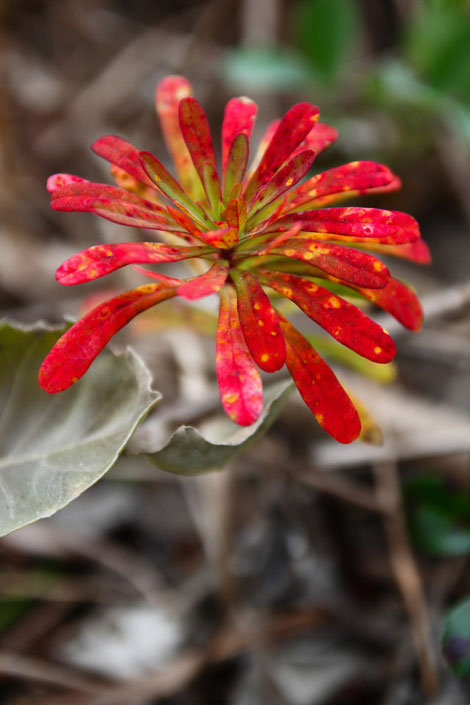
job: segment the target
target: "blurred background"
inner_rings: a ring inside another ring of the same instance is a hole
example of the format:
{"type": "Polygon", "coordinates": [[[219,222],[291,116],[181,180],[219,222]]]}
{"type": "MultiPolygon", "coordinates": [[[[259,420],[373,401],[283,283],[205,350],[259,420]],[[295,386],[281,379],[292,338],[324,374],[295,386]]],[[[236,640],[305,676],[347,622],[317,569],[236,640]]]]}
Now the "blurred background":
{"type": "MultiPolygon", "coordinates": [[[[409,704],[458,705],[468,702],[468,682],[452,673],[470,651],[470,629],[457,634],[451,610],[470,594],[470,528],[469,469],[470,437],[470,3],[466,0],[112,0],[4,0],[0,5],[0,171],[0,298],[3,315],[24,322],[63,320],[64,315],[78,316],[84,295],[100,296],[100,286],[69,290],[55,283],[54,269],[75,251],[121,237],[119,226],[87,214],[63,214],[50,211],[44,182],[53,172],[70,172],[94,181],[109,181],[108,165],[89,152],[89,145],[101,135],[116,134],[168,161],[153,107],[154,85],[168,73],[187,75],[208,114],[214,136],[219,132],[225,102],[234,95],[249,95],[260,104],[254,140],[295,101],[309,100],[320,106],[322,118],[340,130],[340,140],[318,159],[317,171],[352,160],[382,160],[403,178],[403,189],[395,194],[371,197],[363,204],[407,211],[417,218],[434,257],[429,268],[391,261],[393,274],[415,285],[427,313],[423,332],[416,336],[378,315],[398,343],[397,368],[376,378],[338,367],[341,376],[369,410],[374,439],[382,428],[383,445],[338,446],[323,433],[295,395],[268,434],[221,473],[182,480],[125,455],[106,478],[57,515],[0,540],[0,702],[9,705],[163,704],[168,705],[404,705],[409,704]],[[446,632],[443,658],[439,641],[445,624],[446,632]]],[[[165,398],[147,429],[163,437],[181,423],[196,423],[217,406],[212,341],[190,326],[169,325],[157,312],[123,334],[148,363],[165,398]]],[[[109,289],[126,287],[135,275],[121,271],[104,283],[109,289]]]]}

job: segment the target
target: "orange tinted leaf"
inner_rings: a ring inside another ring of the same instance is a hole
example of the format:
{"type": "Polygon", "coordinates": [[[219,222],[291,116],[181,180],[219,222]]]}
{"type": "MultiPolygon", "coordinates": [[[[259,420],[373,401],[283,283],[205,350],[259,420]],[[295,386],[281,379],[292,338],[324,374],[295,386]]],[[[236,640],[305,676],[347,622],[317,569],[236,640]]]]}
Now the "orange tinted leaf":
{"type": "Polygon", "coordinates": [[[225,218],[230,226],[239,230],[243,229],[246,223],[247,217],[247,213],[246,202],[244,198],[239,197],[228,202],[225,212],[225,218]]]}
{"type": "Polygon", "coordinates": [[[175,296],[176,291],[161,284],[151,284],[124,293],[95,307],[63,335],[52,349],[42,364],[39,374],[39,384],[47,393],[57,393],[66,389],[76,382],[87,370],[93,361],[115,334],[135,316],[162,301],[175,296]]]}
{"type": "Polygon", "coordinates": [[[193,94],[190,83],[182,76],[169,76],[160,81],[156,89],[155,98],[156,108],[161,124],[166,143],[175,165],[177,175],[184,189],[193,197],[199,199],[202,195],[202,187],[180,129],[178,108],[180,100],[193,94]]]}
{"type": "Polygon", "coordinates": [[[273,372],[282,368],[285,362],[285,346],[282,334],[276,314],[268,297],[256,279],[250,273],[233,269],[231,273],[231,277],[236,287],[238,302],[238,312],[245,340],[252,356],[257,365],[266,372],[273,372]]]}
{"type": "Polygon", "coordinates": [[[255,422],[261,413],[263,404],[262,382],[259,373],[249,352],[241,328],[237,308],[237,299],[235,291],[232,287],[225,286],[221,291],[219,315],[216,340],[216,366],[217,378],[223,407],[230,419],[239,425],[248,426],[255,422]]]}
{"type": "Polygon", "coordinates": [[[281,327],[285,338],[287,354],[286,363],[290,373],[303,399],[315,416],[320,425],[336,440],[345,444],[350,443],[357,438],[361,430],[361,423],[357,412],[352,402],[342,387],[331,369],[309,343],[282,315],[278,314],[281,327]]]}
{"type": "Polygon", "coordinates": [[[396,350],[394,342],[387,332],[359,309],[335,294],[309,280],[287,273],[276,273],[264,271],[256,274],[260,280],[294,302],[313,320],[330,334],[337,341],[366,358],[376,362],[384,363],[388,362],[394,357],[396,350]]]}
{"type": "Polygon", "coordinates": [[[62,285],[74,285],[99,278],[129,264],[136,263],[150,263],[173,262],[196,257],[200,257],[215,251],[209,247],[182,247],[150,242],[136,243],[126,243],[110,244],[94,246],[74,255],[63,263],[56,272],[56,278],[62,285]]]}

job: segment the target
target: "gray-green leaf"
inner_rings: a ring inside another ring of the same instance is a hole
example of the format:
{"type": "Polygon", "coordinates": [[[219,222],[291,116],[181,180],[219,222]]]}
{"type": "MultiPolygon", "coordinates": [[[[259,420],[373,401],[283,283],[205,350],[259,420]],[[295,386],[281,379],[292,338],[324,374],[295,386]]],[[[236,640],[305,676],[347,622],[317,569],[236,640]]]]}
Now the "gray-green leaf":
{"type": "Polygon", "coordinates": [[[175,431],[165,445],[157,451],[146,456],[148,460],[162,469],[175,474],[186,476],[195,475],[219,469],[234,457],[247,448],[259,437],[263,435],[279,414],[293,385],[290,381],[283,381],[273,385],[265,391],[265,407],[259,419],[251,426],[244,428],[237,427],[226,418],[221,421],[222,428],[219,434],[222,439],[216,442],[207,440],[198,430],[190,426],[182,426],[175,431]]]}
{"type": "Polygon", "coordinates": [[[4,322],[0,324],[0,536],[53,513],[62,508],[100,478],[114,464],[137,425],[160,398],[159,394],[151,390],[149,373],[141,361],[130,350],[119,357],[106,350],[98,358],[82,380],[69,390],[57,395],[49,395],[39,387],[37,377],[39,368],[44,358],[64,330],[51,330],[41,325],[29,328],[4,322]]]}

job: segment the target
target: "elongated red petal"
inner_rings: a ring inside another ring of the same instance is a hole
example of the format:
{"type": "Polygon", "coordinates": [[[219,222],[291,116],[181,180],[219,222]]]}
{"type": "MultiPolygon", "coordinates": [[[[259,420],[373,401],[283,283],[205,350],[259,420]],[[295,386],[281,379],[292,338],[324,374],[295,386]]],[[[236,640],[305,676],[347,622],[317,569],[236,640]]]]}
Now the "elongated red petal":
{"type": "Polygon", "coordinates": [[[257,112],[257,105],[251,99],[244,97],[230,99],[226,106],[222,128],[222,167],[224,173],[226,168],[230,149],[233,141],[239,134],[243,134],[248,138],[250,137],[256,116],[257,112]]]}
{"type": "Polygon", "coordinates": [[[158,272],[151,271],[138,266],[132,267],[138,272],[148,277],[167,285],[176,287],[176,292],[178,296],[193,300],[201,298],[215,293],[221,289],[227,279],[229,270],[229,266],[227,262],[223,260],[217,260],[208,271],[201,275],[184,280],[169,277],[158,272]]]}
{"type": "Polygon", "coordinates": [[[221,290],[219,315],[216,342],[216,366],[217,378],[223,407],[230,419],[236,423],[243,426],[251,425],[261,414],[263,402],[262,380],[247,347],[240,324],[237,308],[237,299],[235,291],[232,287],[226,286],[221,290]]]}
{"type": "Polygon", "coordinates": [[[361,429],[361,423],[357,412],[352,402],[342,387],[331,369],[308,342],[282,315],[278,314],[281,327],[285,337],[287,352],[287,367],[303,399],[315,416],[320,425],[336,440],[345,444],[350,443],[358,437],[361,429]]]}
{"type": "Polygon", "coordinates": [[[318,119],[319,112],[317,107],[305,102],[294,105],[281,120],[261,160],[246,189],[246,199],[252,198],[259,188],[270,180],[275,173],[290,156],[295,149],[300,145],[312,128],[313,123],[318,119]]]}
{"type": "Polygon", "coordinates": [[[57,210],[70,210],[57,207],[57,202],[68,197],[78,199],[78,197],[95,197],[115,200],[122,203],[126,203],[135,205],[142,209],[148,210],[155,214],[166,215],[165,209],[161,206],[140,196],[119,187],[93,182],[66,174],[56,174],[48,180],[47,187],[51,194],[51,207],[57,210]]]}
{"type": "Polygon", "coordinates": [[[303,146],[305,148],[311,149],[317,155],[321,153],[338,139],[338,132],[334,127],[322,122],[316,122],[314,126],[305,139],[303,146]]]}
{"type": "Polygon", "coordinates": [[[273,372],[279,370],[284,365],[286,354],[284,341],[276,314],[268,297],[254,276],[245,271],[231,270],[231,277],[236,287],[238,302],[238,312],[244,336],[249,350],[256,364],[263,370],[267,372],[273,372]]]}
{"type": "Polygon", "coordinates": [[[67,212],[91,212],[112,222],[122,225],[140,228],[156,229],[165,231],[178,233],[181,229],[174,221],[162,214],[144,206],[140,207],[130,200],[120,200],[114,197],[86,195],[69,195],[61,197],[57,191],[50,205],[52,209],[67,212]]]}
{"type": "Polygon", "coordinates": [[[169,76],[160,81],[156,89],[155,98],[156,108],[161,124],[166,144],[175,165],[177,175],[183,187],[193,198],[198,199],[202,197],[202,187],[180,129],[179,120],[179,103],[182,99],[192,95],[192,89],[190,83],[182,76],[169,76]]]}
{"type": "Polygon", "coordinates": [[[431,253],[428,246],[424,240],[421,238],[411,243],[407,243],[399,245],[382,245],[374,243],[368,243],[364,245],[367,249],[387,255],[401,258],[409,260],[415,263],[425,265],[430,264],[432,260],[431,253]]]}
{"type": "Polygon", "coordinates": [[[188,281],[180,285],[177,290],[177,295],[192,300],[198,299],[217,292],[221,289],[227,279],[229,271],[229,266],[227,262],[223,260],[219,260],[213,264],[209,270],[203,274],[188,281]]]}
{"type": "Polygon", "coordinates": [[[188,97],[181,100],[178,107],[179,111],[179,122],[182,135],[192,159],[194,166],[202,181],[204,180],[204,166],[207,161],[212,167],[217,175],[217,170],[216,159],[209,124],[205,112],[197,100],[191,97],[188,97]]]}
{"type": "Polygon", "coordinates": [[[160,243],[145,242],[135,243],[126,243],[110,244],[94,246],[74,255],[63,263],[56,272],[56,278],[62,285],[73,285],[96,279],[129,264],[136,263],[150,263],[173,262],[191,258],[203,256],[214,251],[211,247],[184,247],[172,246],[160,243]]]}
{"type": "Polygon", "coordinates": [[[250,205],[250,215],[253,216],[300,181],[308,172],[313,163],[315,156],[309,149],[301,152],[296,156],[291,159],[281,168],[277,172],[269,182],[257,192],[250,205]]]}
{"type": "Polygon", "coordinates": [[[127,141],[117,136],[105,136],[98,139],[91,147],[95,153],[126,172],[139,181],[148,186],[154,187],[141,165],[139,157],[139,150],[127,141]]]}
{"type": "Polygon", "coordinates": [[[307,204],[324,205],[340,197],[352,197],[368,193],[393,191],[400,187],[401,183],[399,178],[386,166],[372,161],[356,161],[337,167],[328,170],[318,174],[296,188],[289,196],[289,210],[296,209],[307,204]]]}
{"type": "Polygon", "coordinates": [[[380,260],[364,252],[340,245],[301,238],[293,238],[276,247],[269,248],[269,254],[274,255],[279,255],[293,258],[310,264],[326,273],[346,282],[372,289],[385,287],[390,278],[389,270],[380,260]]]}
{"type": "Polygon", "coordinates": [[[413,217],[405,213],[374,208],[345,207],[308,210],[289,214],[277,221],[276,226],[289,225],[294,222],[302,222],[302,230],[329,237],[334,235],[345,236],[359,242],[366,242],[370,241],[385,244],[401,244],[417,240],[420,236],[419,225],[413,217]]]}
{"type": "Polygon", "coordinates": [[[66,389],[76,382],[87,370],[93,361],[115,334],[139,313],[166,299],[175,296],[176,291],[161,284],[150,284],[122,294],[97,306],[67,331],[54,346],[42,364],[39,374],[39,384],[47,393],[57,393],[66,389]]]}
{"type": "Polygon", "coordinates": [[[398,280],[392,278],[384,289],[380,290],[375,290],[360,288],[357,290],[369,300],[392,315],[405,327],[415,332],[420,331],[423,319],[423,313],[421,305],[417,296],[408,286],[398,280]]]}
{"type": "Polygon", "coordinates": [[[257,274],[260,280],[297,304],[308,316],[322,327],[339,342],[366,358],[376,362],[385,363],[390,361],[394,357],[396,350],[394,342],[386,331],[355,306],[324,288],[319,286],[311,281],[288,273],[276,273],[264,271],[257,274]]]}
{"type": "Polygon", "coordinates": [[[69,186],[75,184],[87,184],[92,183],[87,180],[77,176],[71,174],[63,173],[58,173],[52,175],[48,178],[46,186],[49,193],[53,195],[57,191],[64,187],[69,186]]]}

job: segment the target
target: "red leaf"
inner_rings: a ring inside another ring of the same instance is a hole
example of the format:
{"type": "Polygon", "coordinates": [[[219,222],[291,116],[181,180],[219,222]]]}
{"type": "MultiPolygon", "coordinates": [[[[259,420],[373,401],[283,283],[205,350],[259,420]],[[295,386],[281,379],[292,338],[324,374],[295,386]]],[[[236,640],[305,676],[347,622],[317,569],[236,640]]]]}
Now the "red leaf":
{"type": "Polygon", "coordinates": [[[305,139],[303,146],[305,148],[311,149],[317,155],[324,151],[326,149],[338,139],[338,132],[334,127],[322,122],[316,122],[314,126],[308,134],[305,139]]]}
{"type": "Polygon", "coordinates": [[[273,273],[265,270],[257,274],[260,280],[294,302],[313,320],[327,331],[337,341],[366,358],[376,362],[385,363],[390,361],[394,357],[396,350],[394,342],[386,331],[355,306],[322,287],[307,279],[286,273],[273,273]]]}
{"type": "Polygon", "coordinates": [[[210,295],[219,291],[224,284],[227,278],[229,270],[229,266],[227,262],[223,260],[217,260],[208,271],[201,275],[184,280],[169,277],[158,272],[154,272],[138,266],[134,266],[135,270],[144,275],[171,286],[175,286],[177,295],[190,300],[195,300],[210,295]]]}
{"type": "Polygon", "coordinates": [[[163,287],[159,284],[150,284],[122,294],[97,306],[67,331],[54,346],[42,364],[39,374],[39,384],[47,393],[58,393],[68,388],[80,379],[100,352],[118,331],[139,313],[166,299],[173,297],[176,292],[174,288],[163,287]]]}
{"type": "Polygon", "coordinates": [[[411,330],[416,332],[421,329],[423,318],[423,313],[421,305],[417,296],[408,286],[398,280],[392,278],[385,288],[381,290],[375,290],[360,288],[358,290],[361,294],[397,319],[402,325],[411,330]]]}
{"type": "Polygon", "coordinates": [[[250,137],[257,112],[257,106],[251,99],[244,97],[231,99],[227,104],[225,110],[222,128],[222,168],[224,173],[226,168],[230,149],[234,139],[240,134],[244,134],[248,138],[250,137]]]}
{"type": "Polygon", "coordinates": [[[136,243],[126,243],[110,244],[94,246],[74,255],[63,263],[56,272],[56,278],[62,285],[73,285],[96,279],[116,270],[126,265],[134,263],[150,263],[173,262],[195,257],[200,257],[215,251],[209,247],[182,247],[150,242],[136,243]]]}
{"type": "MultiPolygon", "coordinates": [[[[364,252],[340,245],[301,238],[293,238],[276,247],[269,247],[269,254],[285,256],[305,262],[342,281],[372,289],[385,287],[390,278],[389,270],[380,260],[364,252]]],[[[261,250],[261,253],[266,252],[266,247],[261,250]]]]}
{"type": "Polygon", "coordinates": [[[258,371],[249,352],[241,328],[237,308],[237,299],[235,291],[232,287],[226,286],[221,290],[219,315],[216,342],[216,366],[217,378],[223,407],[230,419],[239,425],[248,426],[255,422],[261,413],[263,404],[262,382],[258,371]]]}
{"type": "Polygon", "coordinates": [[[307,210],[295,213],[291,213],[279,219],[274,226],[281,227],[296,222],[302,222],[302,230],[306,232],[314,232],[319,238],[336,239],[331,236],[345,236],[359,242],[366,242],[370,241],[385,244],[401,244],[414,241],[420,237],[419,226],[415,219],[405,213],[374,208],[344,207],[337,207],[333,208],[307,210]]]}
{"type": "Polygon", "coordinates": [[[127,141],[119,137],[113,136],[105,136],[98,139],[91,147],[95,153],[126,172],[145,185],[154,187],[152,183],[143,169],[139,157],[139,150],[127,141]]]}
{"type": "Polygon", "coordinates": [[[303,183],[289,195],[289,210],[293,210],[312,202],[315,206],[327,204],[342,197],[354,197],[361,194],[393,191],[400,187],[401,183],[399,178],[394,175],[389,168],[379,163],[368,161],[359,162],[355,161],[320,173],[303,183]]]}
{"type": "MultiPolygon", "coordinates": [[[[165,231],[178,233],[180,229],[174,222],[157,210],[159,207],[149,202],[143,202],[142,206],[136,205],[134,199],[139,197],[126,191],[126,200],[102,195],[72,195],[60,196],[61,191],[56,191],[50,205],[55,210],[69,212],[91,212],[112,222],[123,225],[140,228],[156,229],[165,231]]],[[[109,185],[109,189],[116,188],[109,185]]]]}
{"type": "Polygon", "coordinates": [[[200,276],[193,278],[181,284],[177,290],[177,295],[192,300],[198,299],[217,292],[222,288],[227,278],[229,270],[229,266],[227,262],[223,260],[219,260],[213,264],[209,270],[200,276]]]}
{"type": "Polygon", "coordinates": [[[359,416],[353,404],[330,368],[308,342],[282,315],[278,314],[281,327],[285,337],[287,352],[287,367],[303,399],[315,416],[320,425],[336,440],[345,444],[350,443],[358,437],[361,427],[359,416]]]}
{"type": "Polygon", "coordinates": [[[236,287],[238,299],[238,312],[245,340],[252,356],[257,365],[266,372],[273,372],[279,370],[284,365],[286,354],[284,341],[276,314],[268,297],[256,279],[247,271],[231,270],[231,277],[236,287]]]}
{"type": "Polygon", "coordinates": [[[204,180],[204,165],[207,161],[217,174],[216,159],[208,121],[205,112],[197,100],[191,97],[187,97],[182,99],[179,104],[179,121],[181,132],[197,172],[202,181],[204,180]]]}
{"type": "Polygon", "coordinates": [[[432,260],[431,254],[429,248],[424,240],[421,238],[411,243],[407,243],[400,245],[383,245],[372,243],[365,245],[367,249],[387,255],[406,259],[418,264],[429,265],[432,260]]]}
{"type": "Polygon", "coordinates": [[[294,105],[281,120],[261,160],[246,189],[246,199],[250,200],[260,187],[269,181],[275,173],[290,156],[295,149],[300,145],[312,128],[313,123],[318,119],[319,112],[317,107],[305,102],[294,105]]]}

